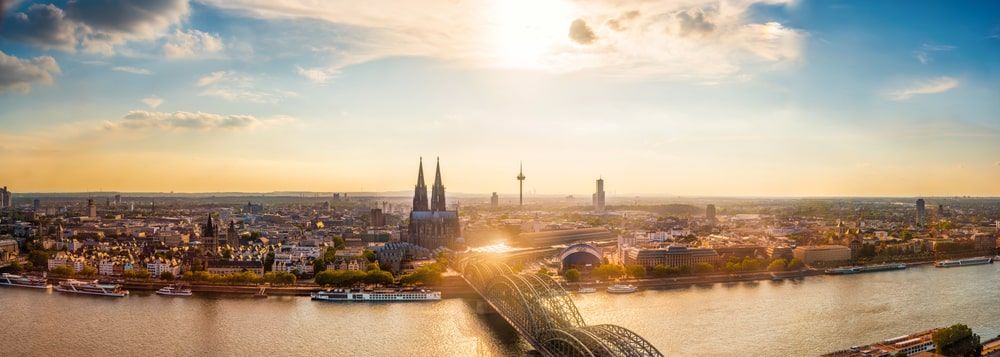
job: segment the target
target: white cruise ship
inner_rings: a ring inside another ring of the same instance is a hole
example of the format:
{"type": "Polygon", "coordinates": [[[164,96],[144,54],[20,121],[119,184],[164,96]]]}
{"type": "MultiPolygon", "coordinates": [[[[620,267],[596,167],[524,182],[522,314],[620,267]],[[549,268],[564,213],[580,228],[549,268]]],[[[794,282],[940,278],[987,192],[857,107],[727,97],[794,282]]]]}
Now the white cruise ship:
{"type": "Polygon", "coordinates": [[[426,290],[422,289],[416,290],[387,289],[373,290],[346,289],[330,289],[322,291],[311,293],[311,300],[330,301],[418,301],[441,300],[441,293],[437,291],[426,290]]]}
{"type": "Polygon", "coordinates": [[[979,257],[977,258],[972,258],[956,260],[947,260],[934,263],[936,267],[952,267],[987,264],[993,262],[992,258],[986,257],[979,257]]]}
{"type": "Polygon", "coordinates": [[[47,289],[52,287],[44,278],[27,276],[16,275],[4,273],[0,279],[0,285],[17,287],[21,287],[41,289],[47,289]]]}
{"type": "Polygon", "coordinates": [[[57,291],[69,293],[107,296],[118,297],[123,297],[129,295],[129,291],[121,289],[121,285],[115,284],[100,284],[95,280],[86,282],[70,279],[59,283],[53,288],[57,291]]]}
{"type": "Polygon", "coordinates": [[[616,284],[607,288],[607,292],[612,293],[616,293],[620,294],[625,293],[633,293],[638,291],[638,287],[630,284],[626,285],[616,284]]]}

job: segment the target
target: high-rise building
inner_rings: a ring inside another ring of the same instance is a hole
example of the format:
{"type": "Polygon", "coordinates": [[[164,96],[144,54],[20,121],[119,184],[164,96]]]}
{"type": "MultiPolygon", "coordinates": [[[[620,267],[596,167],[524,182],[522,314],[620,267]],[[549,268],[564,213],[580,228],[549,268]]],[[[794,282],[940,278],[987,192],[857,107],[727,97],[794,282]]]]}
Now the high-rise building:
{"type": "Polygon", "coordinates": [[[450,247],[455,245],[457,239],[461,234],[457,211],[447,211],[445,192],[441,177],[439,160],[436,170],[436,175],[431,198],[430,207],[428,207],[427,190],[423,178],[422,159],[418,173],[418,180],[415,191],[406,242],[430,249],[435,249],[439,247],[450,247]]]}
{"type": "Polygon", "coordinates": [[[926,214],[925,201],[922,199],[916,199],[916,226],[924,226],[926,218],[926,214]]]}
{"type": "Polygon", "coordinates": [[[12,208],[12,193],[8,190],[6,186],[0,188],[0,208],[12,208]]]}
{"type": "Polygon", "coordinates": [[[385,217],[382,209],[374,208],[370,210],[369,218],[369,222],[371,227],[381,227],[386,225],[385,217]]]}
{"type": "Polygon", "coordinates": [[[35,211],[39,211],[40,209],[40,199],[37,199],[37,198],[33,200],[33,210],[35,211]]]}
{"type": "Polygon", "coordinates": [[[605,199],[604,182],[602,178],[599,178],[596,182],[596,191],[593,195],[593,201],[594,211],[602,214],[605,210],[605,199]]]}
{"type": "Polygon", "coordinates": [[[714,225],[716,222],[716,208],[714,204],[708,204],[706,207],[706,219],[710,225],[714,225]]]}
{"type": "Polygon", "coordinates": [[[491,197],[490,204],[492,208],[497,208],[499,205],[499,198],[497,192],[493,192],[491,197]]]}
{"type": "Polygon", "coordinates": [[[97,210],[95,202],[91,197],[89,200],[88,198],[88,217],[91,218],[96,218],[97,216],[97,210]]]}

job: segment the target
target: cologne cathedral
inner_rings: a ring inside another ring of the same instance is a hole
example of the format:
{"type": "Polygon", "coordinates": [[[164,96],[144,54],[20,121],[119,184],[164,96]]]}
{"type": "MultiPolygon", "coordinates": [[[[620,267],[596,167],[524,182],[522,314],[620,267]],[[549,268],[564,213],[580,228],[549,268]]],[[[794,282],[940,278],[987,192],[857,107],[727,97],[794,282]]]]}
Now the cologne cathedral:
{"type": "Polygon", "coordinates": [[[409,242],[432,250],[441,247],[454,247],[457,238],[461,235],[458,215],[458,211],[448,211],[446,207],[445,188],[442,183],[440,165],[438,159],[432,192],[429,202],[423,173],[422,158],[421,158],[413,202],[413,207],[410,215],[407,240],[409,242]]]}

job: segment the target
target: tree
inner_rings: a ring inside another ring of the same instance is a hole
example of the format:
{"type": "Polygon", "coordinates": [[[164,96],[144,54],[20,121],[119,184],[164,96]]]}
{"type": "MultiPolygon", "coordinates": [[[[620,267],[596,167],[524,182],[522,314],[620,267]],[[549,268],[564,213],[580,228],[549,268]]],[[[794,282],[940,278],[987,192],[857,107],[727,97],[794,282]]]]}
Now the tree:
{"type": "Polygon", "coordinates": [[[626,272],[624,267],[614,264],[602,264],[596,268],[592,271],[592,275],[602,280],[615,279],[625,275],[626,272]]]}
{"type": "Polygon", "coordinates": [[[567,282],[575,282],[579,281],[581,276],[580,272],[576,269],[572,268],[564,272],[564,276],[567,282]]]}
{"type": "Polygon", "coordinates": [[[165,272],[161,272],[159,278],[162,280],[167,281],[171,281],[176,279],[176,278],[173,273],[168,271],[163,271],[165,272]]]}
{"type": "Polygon", "coordinates": [[[974,334],[968,326],[963,324],[957,324],[950,327],[941,329],[932,333],[932,340],[936,347],[936,353],[951,357],[965,357],[980,356],[983,348],[978,335],[974,334]]]}
{"type": "Polygon", "coordinates": [[[542,268],[541,266],[537,272],[538,275],[548,275],[548,271],[546,267],[543,266],[542,268]]]}
{"type": "Polygon", "coordinates": [[[62,266],[57,266],[59,267],[54,267],[50,269],[49,268],[49,273],[53,275],[57,275],[70,276],[74,275],[75,271],[72,267],[62,266]]]}
{"type": "Polygon", "coordinates": [[[341,250],[345,248],[346,244],[344,238],[340,236],[335,236],[333,239],[334,244],[334,248],[337,250],[341,250]]]}
{"type": "Polygon", "coordinates": [[[92,277],[96,275],[97,275],[97,269],[92,267],[87,266],[82,268],[80,272],[78,272],[78,275],[88,277],[92,277]]]}
{"type": "Polygon", "coordinates": [[[317,258],[313,260],[314,272],[314,273],[318,273],[323,271],[326,270],[326,260],[323,258],[317,258]]]}
{"type": "Polygon", "coordinates": [[[364,249],[362,255],[368,262],[372,262],[376,261],[376,257],[374,252],[372,250],[368,249],[364,249]]]}
{"type": "Polygon", "coordinates": [[[379,271],[380,271],[380,268],[378,264],[374,263],[368,263],[366,267],[366,272],[379,271]]]}
{"type": "Polygon", "coordinates": [[[786,269],[787,263],[786,265],[786,260],[782,258],[781,258],[773,260],[767,267],[765,270],[774,272],[775,271],[782,271],[786,269]]]}
{"type": "Polygon", "coordinates": [[[698,274],[703,274],[710,273],[714,271],[714,267],[709,263],[697,263],[694,268],[695,273],[698,274]]]}
{"type": "Polygon", "coordinates": [[[645,278],[647,273],[646,269],[643,265],[635,264],[634,265],[630,265],[626,267],[627,275],[631,276],[635,278],[645,278]]]}
{"type": "Polygon", "coordinates": [[[799,270],[804,268],[805,266],[803,261],[799,258],[792,258],[789,262],[787,266],[787,270],[799,270]]]}
{"type": "Polygon", "coordinates": [[[388,285],[393,284],[395,280],[390,272],[377,270],[373,270],[368,272],[364,279],[364,283],[374,285],[388,285]]]}

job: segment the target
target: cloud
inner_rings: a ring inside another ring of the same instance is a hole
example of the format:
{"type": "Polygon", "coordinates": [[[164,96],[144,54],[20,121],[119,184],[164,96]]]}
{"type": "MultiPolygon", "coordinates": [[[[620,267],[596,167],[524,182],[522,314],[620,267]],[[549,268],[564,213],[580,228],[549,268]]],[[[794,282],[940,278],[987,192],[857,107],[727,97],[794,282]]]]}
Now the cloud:
{"type": "Polygon", "coordinates": [[[675,15],[679,23],[681,36],[696,35],[706,35],[715,30],[716,26],[706,18],[706,14],[701,8],[696,8],[680,12],[675,15]]]}
{"type": "Polygon", "coordinates": [[[955,46],[941,45],[923,44],[920,49],[914,52],[914,55],[920,63],[925,64],[929,63],[932,60],[931,53],[936,52],[946,51],[950,51],[956,48],[955,46]]]}
{"type": "Polygon", "coordinates": [[[217,71],[210,74],[206,76],[202,77],[197,81],[196,85],[200,87],[206,86],[216,82],[223,78],[227,73],[224,71],[217,71]]]}
{"type": "Polygon", "coordinates": [[[924,94],[931,94],[945,92],[958,86],[959,82],[957,79],[949,77],[940,77],[927,81],[919,82],[910,87],[888,93],[890,99],[898,101],[905,101],[910,99],[913,95],[924,94]]]}
{"type": "Polygon", "coordinates": [[[324,41],[307,47],[336,48],[335,52],[322,54],[329,63],[325,66],[300,67],[298,74],[317,82],[329,81],[346,67],[383,58],[410,56],[442,59],[455,66],[528,68],[559,73],[594,70],[605,76],[640,79],[717,80],[745,73],[781,70],[788,67],[775,65],[800,61],[809,33],[776,22],[762,23],[756,20],[753,9],[758,5],[787,6],[795,0],[746,0],[720,3],[716,0],[654,1],[620,2],[616,1],[542,2],[532,3],[530,11],[525,11],[520,1],[500,1],[490,4],[475,1],[429,0],[417,2],[332,0],[320,2],[305,0],[201,0],[203,4],[242,15],[249,15],[290,26],[302,26],[303,30],[322,33],[324,24],[332,25],[324,41]],[[320,22],[299,22],[302,18],[320,22]]]}
{"type": "Polygon", "coordinates": [[[105,122],[105,128],[109,130],[149,130],[153,129],[160,130],[231,130],[252,129],[267,122],[250,115],[222,115],[199,112],[150,112],[142,110],[135,110],[130,112],[120,120],[116,122],[105,122]]]}
{"type": "Polygon", "coordinates": [[[996,166],[1000,167],[1000,161],[997,161],[993,164],[996,166]]]}
{"type": "Polygon", "coordinates": [[[636,10],[632,10],[621,14],[616,18],[607,20],[605,23],[609,28],[615,31],[624,31],[628,29],[628,25],[632,20],[636,18],[640,15],[640,11],[636,10]]]}
{"type": "Polygon", "coordinates": [[[0,93],[8,91],[15,91],[25,93],[30,92],[32,83],[53,84],[52,74],[60,74],[61,70],[54,58],[47,56],[41,56],[30,59],[21,59],[15,56],[9,56],[0,50],[0,93]]]}
{"type": "Polygon", "coordinates": [[[320,68],[303,68],[299,66],[296,66],[298,74],[304,77],[315,83],[323,83],[335,77],[339,74],[339,71],[335,70],[320,68]]]}
{"type": "Polygon", "coordinates": [[[141,0],[95,0],[89,1],[71,0],[66,3],[64,10],[52,5],[33,4],[25,13],[17,13],[4,23],[0,34],[7,39],[43,48],[55,48],[67,51],[75,51],[79,45],[84,51],[102,53],[108,55],[113,54],[115,46],[134,40],[146,40],[158,38],[170,27],[179,24],[190,12],[188,0],[145,1],[141,0]]]}
{"type": "Polygon", "coordinates": [[[580,44],[587,45],[591,44],[597,40],[597,36],[596,35],[583,19],[578,18],[572,22],[569,31],[569,38],[575,42],[580,44]]]}
{"type": "Polygon", "coordinates": [[[217,34],[206,33],[198,30],[182,31],[178,29],[164,46],[164,52],[167,58],[181,58],[194,56],[199,53],[212,53],[219,52],[223,47],[223,43],[217,34]]]}
{"type": "Polygon", "coordinates": [[[145,98],[141,101],[148,106],[153,109],[155,109],[159,106],[164,102],[164,99],[154,96],[153,96],[145,98]]]}
{"type": "Polygon", "coordinates": [[[52,48],[73,51],[77,41],[75,34],[76,30],[75,24],[67,20],[63,10],[53,5],[34,4],[28,8],[27,12],[16,13],[6,21],[3,27],[2,36],[16,42],[20,42],[45,49],[52,48]]]}
{"type": "Polygon", "coordinates": [[[139,68],[126,66],[117,66],[112,68],[112,70],[117,71],[130,73],[134,74],[145,75],[149,75],[153,73],[146,69],[139,68]]]}
{"type": "Polygon", "coordinates": [[[286,91],[270,87],[267,89],[258,89],[255,84],[255,81],[253,77],[235,72],[217,71],[201,78],[197,81],[196,85],[205,88],[199,95],[217,97],[233,102],[276,103],[286,98],[299,96],[296,92],[286,91]]]}

